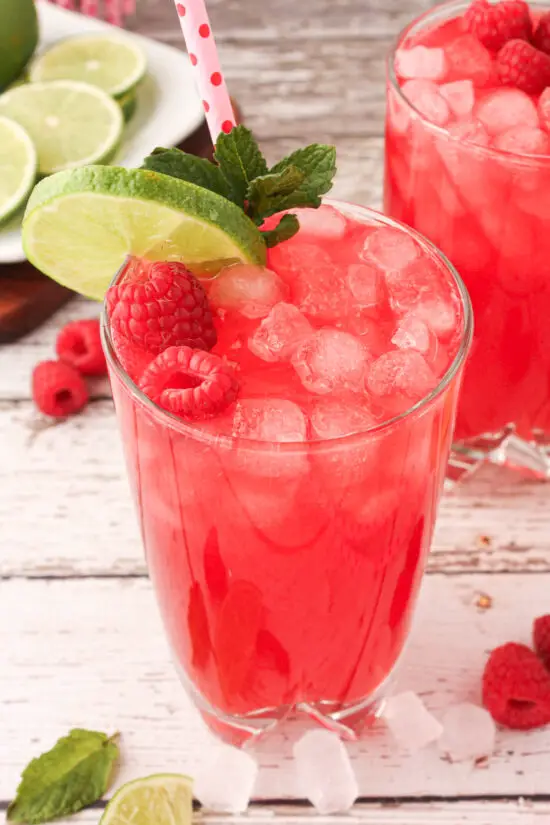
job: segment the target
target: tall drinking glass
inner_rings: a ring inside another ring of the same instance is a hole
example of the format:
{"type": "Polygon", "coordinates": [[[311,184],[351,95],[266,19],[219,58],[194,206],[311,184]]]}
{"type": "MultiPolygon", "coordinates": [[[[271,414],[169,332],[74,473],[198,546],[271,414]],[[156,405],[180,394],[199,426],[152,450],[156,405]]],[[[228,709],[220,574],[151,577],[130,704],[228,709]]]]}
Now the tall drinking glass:
{"type": "MultiPolygon", "coordinates": [[[[461,375],[473,328],[467,292],[449,262],[428,242],[407,228],[368,209],[333,202],[328,218],[342,220],[346,231],[338,247],[352,268],[368,235],[381,228],[390,231],[388,250],[413,248],[417,268],[448,289],[457,312],[452,329],[446,329],[446,345],[434,343],[441,372],[431,389],[408,403],[396,395],[393,415],[370,422],[356,392],[333,399],[318,387],[309,393],[311,375],[294,397],[241,399],[241,417],[256,404],[254,427],[268,406],[274,415],[261,420],[274,429],[271,441],[236,436],[227,423],[227,415],[196,423],[186,422],[153,404],[133,383],[120,362],[105,315],[103,333],[118,420],[150,573],[178,671],[188,692],[210,726],[228,740],[238,743],[299,712],[334,730],[356,732],[384,690],[405,643],[430,541],[448,456],[461,375]],[[337,437],[343,414],[354,417],[356,432],[337,437]]],[[[265,382],[282,381],[288,366],[263,362],[265,382]]],[[[398,364],[404,351],[417,364],[426,363],[417,351],[390,349],[398,364]]],[[[406,377],[412,383],[425,379],[421,370],[406,377]]],[[[261,320],[239,319],[236,323],[259,326],[261,320]]],[[[403,388],[403,374],[390,378],[403,388]]],[[[243,365],[243,395],[249,392],[243,365]]],[[[373,333],[373,316],[363,322],[373,333]]],[[[365,355],[361,367],[375,363],[365,355]]],[[[317,249],[310,240],[308,254],[317,249]]],[[[358,338],[361,353],[367,345],[358,338]]]]}
{"type": "MultiPolygon", "coordinates": [[[[450,471],[459,474],[486,459],[527,470],[542,478],[550,478],[549,442],[550,436],[550,264],[550,141],[544,116],[535,96],[497,84],[493,55],[466,29],[461,18],[469,3],[453,0],[422,15],[402,32],[390,54],[388,66],[385,171],[385,212],[422,232],[445,253],[464,279],[472,300],[476,333],[466,369],[457,417],[455,453],[450,471]]],[[[549,9],[549,5],[531,4],[533,14],[549,9]]]]}

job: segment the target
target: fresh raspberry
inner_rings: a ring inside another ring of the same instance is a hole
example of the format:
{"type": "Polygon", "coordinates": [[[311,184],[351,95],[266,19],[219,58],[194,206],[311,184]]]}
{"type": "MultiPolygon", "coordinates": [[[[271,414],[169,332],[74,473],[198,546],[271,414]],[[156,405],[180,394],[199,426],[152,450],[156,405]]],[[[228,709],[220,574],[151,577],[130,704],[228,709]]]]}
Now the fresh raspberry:
{"type": "Polygon", "coordinates": [[[216,342],[216,334],[206,294],[201,284],[182,263],[150,262],[139,259],[131,258],[125,269],[122,281],[109,289],[106,300],[111,327],[144,349],[156,355],[168,347],[185,345],[203,349],[211,349],[216,342]]]}
{"type": "Polygon", "coordinates": [[[169,348],[156,357],[143,374],[139,382],[140,389],[153,401],[165,409],[184,418],[197,420],[216,415],[236,399],[238,386],[234,373],[218,356],[200,349],[193,349],[187,346],[169,348]]]}
{"type": "Polygon", "coordinates": [[[550,614],[544,615],[536,619],[533,626],[533,639],[535,651],[547,669],[550,669],[550,614]]]}
{"type": "Polygon", "coordinates": [[[105,375],[107,368],[101,342],[99,321],[95,319],[73,321],[64,326],[58,335],[56,342],[56,351],[60,360],[71,365],[83,375],[105,375]]]}
{"type": "Polygon", "coordinates": [[[546,12],[539,20],[531,39],[532,44],[538,49],[546,54],[550,54],[550,12],[546,12]]]}
{"type": "Polygon", "coordinates": [[[514,643],[508,643],[493,650],[486,665],[483,676],[483,703],[496,722],[507,728],[525,730],[543,726],[550,723],[550,675],[532,650],[525,645],[514,643]]]}
{"type": "Polygon", "coordinates": [[[506,43],[498,53],[496,60],[496,67],[499,78],[503,84],[514,86],[529,94],[537,94],[543,91],[550,83],[550,57],[523,40],[514,39],[506,43]]]}
{"type": "Polygon", "coordinates": [[[504,0],[494,5],[485,0],[474,0],[465,13],[463,20],[468,31],[476,36],[481,43],[488,48],[497,51],[508,41],[512,39],[529,40],[532,28],[528,5],[522,0],[504,0]]]}
{"type": "Polygon", "coordinates": [[[88,391],[84,380],[78,371],[71,365],[60,361],[49,360],[41,362],[34,368],[32,378],[32,394],[36,405],[41,412],[47,415],[58,418],[66,417],[79,411],[86,405],[89,399],[88,391]]]}

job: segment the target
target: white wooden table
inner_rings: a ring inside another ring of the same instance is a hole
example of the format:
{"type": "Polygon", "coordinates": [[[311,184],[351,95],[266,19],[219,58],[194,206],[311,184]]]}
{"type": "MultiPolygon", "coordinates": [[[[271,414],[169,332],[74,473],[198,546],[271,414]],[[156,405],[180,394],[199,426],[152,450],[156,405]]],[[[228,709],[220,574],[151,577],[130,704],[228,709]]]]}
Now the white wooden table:
{"type": "MultiPolygon", "coordinates": [[[[212,740],[187,700],[171,665],[146,571],[128,492],[112,404],[106,385],[99,385],[85,414],[48,428],[35,413],[29,394],[29,375],[35,362],[51,355],[56,330],[69,318],[97,314],[97,307],[76,299],[45,327],[0,354],[0,808],[5,810],[25,764],[74,725],[121,732],[124,758],[116,784],[155,771],[193,772],[207,759],[212,740]]],[[[269,0],[209,0],[229,84],[271,160],[309,139],[337,143],[340,168],[334,194],[361,203],[380,204],[385,53],[391,38],[428,0],[269,0]]],[[[529,641],[532,617],[550,611],[550,487],[486,469],[456,494],[444,498],[412,640],[407,652],[399,686],[417,691],[436,714],[457,700],[479,701],[481,672],[488,650],[507,640],[529,641]],[[489,610],[478,606],[482,593],[493,599],[489,610]]],[[[360,784],[361,799],[352,814],[356,820],[381,825],[467,822],[476,825],[550,824],[550,729],[528,733],[499,732],[495,756],[476,769],[444,762],[434,748],[412,758],[399,753],[382,727],[350,749],[360,784]]],[[[297,797],[288,740],[281,734],[260,749],[261,771],[248,821],[300,821],[313,814],[297,797]]],[[[178,46],[181,38],[170,0],[144,0],[139,29],[178,46]]],[[[83,823],[97,823],[101,811],[93,809],[77,817],[83,823]]]]}

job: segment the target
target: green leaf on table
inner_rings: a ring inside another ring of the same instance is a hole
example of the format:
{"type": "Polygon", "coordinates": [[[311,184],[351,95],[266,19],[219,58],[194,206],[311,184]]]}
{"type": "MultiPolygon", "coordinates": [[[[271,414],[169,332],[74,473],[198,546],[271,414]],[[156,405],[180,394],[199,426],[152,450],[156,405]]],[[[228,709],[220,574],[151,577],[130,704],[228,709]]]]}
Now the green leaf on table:
{"type": "Polygon", "coordinates": [[[334,146],[319,144],[312,144],[294,152],[276,164],[270,170],[270,174],[279,173],[291,167],[295,167],[304,174],[304,179],[299,187],[287,196],[287,200],[281,209],[288,209],[302,206],[315,208],[321,205],[321,196],[325,194],[330,190],[336,170],[336,151],[334,146]]]}
{"type": "Polygon", "coordinates": [[[289,166],[280,171],[256,177],[249,185],[246,194],[250,217],[259,224],[266,218],[286,208],[285,204],[289,196],[298,190],[305,178],[305,174],[295,166],[289,166]]]}
{"type": "Polygon", "coordinates": [[[214,156],[223,175],[230,187],[232,194],[232,200],[244,209],[247,190],[251,181],[260,176],[267,174],[268,170],[267,164],[251,131],[244,126],[240,125],[232,129],[229,134],[221,133],[217,139],[214,156]]]}
{"type": "Polygon", "coordinates": [[[263,230],[262,235],[267,247],[270,248],[284,241],[288,240],[298,232],[300,227],[298,219],[295,215],[289,214],[285,214],[281,219],[278,225],[273,230],[263,230]]]}
{"type": "Polygon", "coordinates": [[[229,184],[218,166],[208,160],[184,152],[176,148],[168,149],[158,147],[144,161],[143,168],[164,174],[189,182],[216,193],[231,200],[231,190],[229,184]]]}
{"type": "Polygon", "coordinates": [[[15,800],[8,806],[7,821],[34,825],[72,814],[100,799],[107,790],[114,763],[118,756],[119,750],[114,740],[103,733],[74,728],[67,736],[60,739],[51,750],[32,760],[23,772],[15,800]]]}

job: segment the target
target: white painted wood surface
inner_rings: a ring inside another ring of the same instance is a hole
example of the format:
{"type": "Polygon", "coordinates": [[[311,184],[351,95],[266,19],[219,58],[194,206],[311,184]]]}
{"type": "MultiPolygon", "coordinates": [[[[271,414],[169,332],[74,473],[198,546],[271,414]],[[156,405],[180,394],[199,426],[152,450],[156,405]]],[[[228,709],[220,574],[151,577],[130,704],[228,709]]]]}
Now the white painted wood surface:
{"type": "MultiPolygon", "coordinates": [[[[52,354],[56,331],[67,319],[97,314],[98,306],[77,298],[39,331],[0,351],[0,808],[4,810],[26,762],[74,725],[122,730],[124,759],[117,783],[155,770],[192,770],[208,757],[211,740],[186,698],[172,668],[146,572],[128,493],[112,405],[105,381],[96,384],[93,402],[83,415],[52,427],[41,420],[30,402],[29,377],[33,364],[52,354]]],[[[271,161],[308,139],[336,141],[340,163],[335,195],[371,205],[380,205],[383,143],[384,55],[396,31],[430,2],[426,0],[269,0],[208,0],[227,79],[271,161]]],[[[508,639],[528,642],[532,617],[550,611],[550,488],[486,468],[458,493],[444,498],[415,627],[399,679],[399,688],[419,691],[437,716],[453,701],[479,699],[480,674],[489,649],[508,639]],[[481,593],[493,598],[492,608],[483,612],[476,604],[481,593]]],[[[363,800],[350,817],[316,818],[325,825],[343,825],[351,820],[377,825],[544,825],[550,822],[550,731],[499,733],[497,751],[485,767],[450,766],[433,748],[414,758],[398,752],[381,725],[351,750],[363,800]]],[[[276,802],[297,797],[287,729],[258,750],[262,767],[255,796],[270,803],[230,822],[303,821],[312,815],[307,806],[289,807],[276,802]]],[[[139,29],[180,47],[181,38],[170,0],[142,0],[139,29]]],[[[73,820],[88,825],[97,822],[101,812],[96,807],[73,820]]],[[[223,825],[224,817],[207,817],[223,825]]]]}

